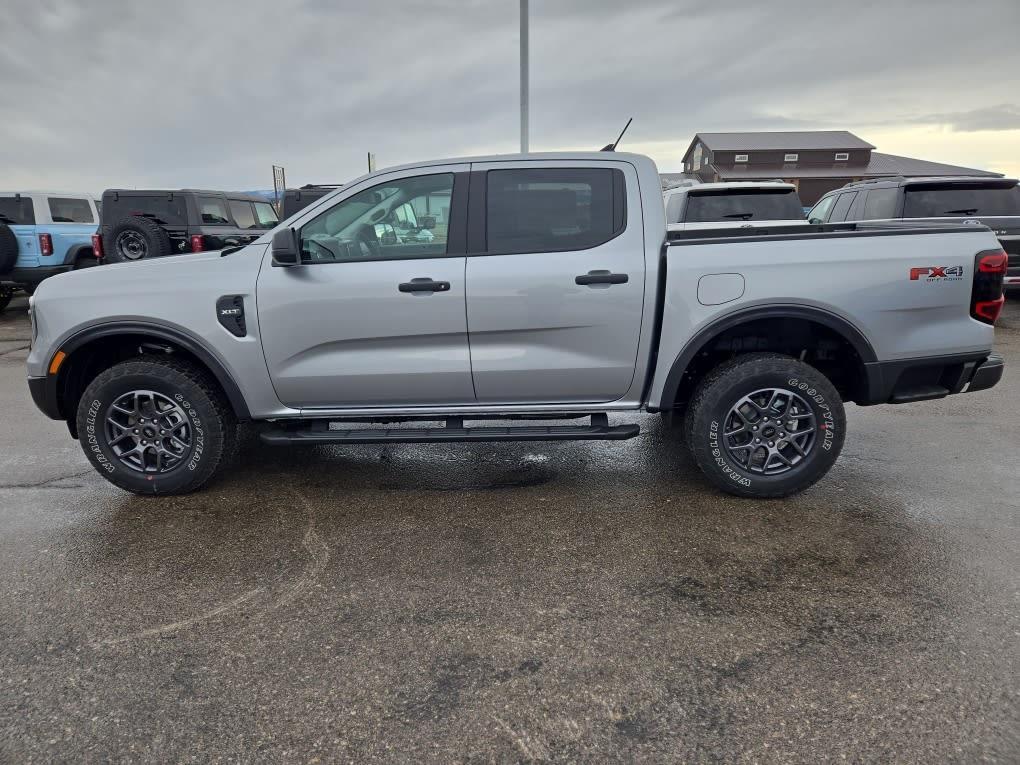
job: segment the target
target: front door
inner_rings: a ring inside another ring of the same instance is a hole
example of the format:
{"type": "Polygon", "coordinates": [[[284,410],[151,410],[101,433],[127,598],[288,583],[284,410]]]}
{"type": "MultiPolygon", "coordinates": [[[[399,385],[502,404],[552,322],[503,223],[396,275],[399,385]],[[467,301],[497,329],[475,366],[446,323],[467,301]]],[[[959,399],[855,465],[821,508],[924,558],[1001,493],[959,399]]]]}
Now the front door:
{"type": "Polygon", "coordinates": [[[467,167],[453,165],[377,177],[352,187],[337,203],[313,208],[294,224],[300,235],[302,264],[288,267],[273,266],[269,250],[258,279],[257,298],[260,332],[271,378],[282,403],[297,408],[454,405],[474,403],[465,314],[464,243],[467,167]]]}
{"type": "Polygon", "coordinates": [[[641,209],[636,173],[628,163],[594,162],[567,168],[541,161],[473,165],[467,273],[467,309],[474,383],[479,403],[595,403],[615,401],[626,394],[633,380],[643,311],[645,268],[641,209]]]}

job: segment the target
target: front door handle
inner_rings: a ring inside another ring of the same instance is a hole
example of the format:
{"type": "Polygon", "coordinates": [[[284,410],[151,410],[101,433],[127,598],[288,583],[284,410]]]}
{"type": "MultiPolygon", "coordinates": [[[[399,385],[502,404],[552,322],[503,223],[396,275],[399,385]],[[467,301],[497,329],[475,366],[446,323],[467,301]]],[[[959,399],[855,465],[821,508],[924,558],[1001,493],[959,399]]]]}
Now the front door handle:
{"type": "Polygon", "coordinates": [[[612,273],[607,270],[593,270],[584,275],[575,276],[575,283],[578,285],[588,285],[605,284],[609,285],[627,283],[629,279],[628,274],[620,274],[612,273]]]}
{"type": "Polygon", "coordinates": [[[399,291],[405,293],[428,292],[442,292],[449,291],[451,287],[450,282],[446,281],[435,281],[430,278],[427,277],[423,278],[414,278],[409,282],[399,284],[399,291]]]}

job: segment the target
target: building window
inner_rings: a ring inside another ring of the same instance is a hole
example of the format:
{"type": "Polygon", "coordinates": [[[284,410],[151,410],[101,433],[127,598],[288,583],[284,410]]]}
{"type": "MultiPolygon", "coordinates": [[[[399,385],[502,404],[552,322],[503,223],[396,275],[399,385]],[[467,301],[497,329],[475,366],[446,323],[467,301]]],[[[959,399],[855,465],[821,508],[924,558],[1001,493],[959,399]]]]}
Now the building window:
{"type": "Polygon", "coordinates": [[[707,166],[709,163],[709,159],[706,155],[706,157],[704,157],[702,164],[703,166],[707,166]]]}
{"type": "Polygon", "coordinates": [[[748,162],[748,156],[750,155],[744,154],[736,154],[734,160],[735,162],[740,163],[744,163],[748,162]]]}
{"type": "Polygon", "coordinates": [[[784,162],[798,162],[799,155],[795,153],[789,153],[784,155],[784,162]]]}
{"type": "Polygon", "coordinates": [[[840,161],[849,161],[849,152],[841,152],[835,154],[835,161],[839,162],[840,161]]]}

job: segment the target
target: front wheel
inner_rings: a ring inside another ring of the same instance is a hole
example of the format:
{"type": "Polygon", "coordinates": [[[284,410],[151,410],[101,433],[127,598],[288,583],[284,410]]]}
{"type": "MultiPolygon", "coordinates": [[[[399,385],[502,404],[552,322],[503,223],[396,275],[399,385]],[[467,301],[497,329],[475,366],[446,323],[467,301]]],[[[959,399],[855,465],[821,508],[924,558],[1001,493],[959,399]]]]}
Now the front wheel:
{"type": "Polygon", "coordinates": [[[15,288],[3,285],[0,285],[0,312],[3,312],[8,306],[12,300],[15,292],[15,288]]]}
{"type": "Polygon", "coordinates": [[[234,415],[212,378],[199,367],[180,359],[139,357],[118,364],[99,374],[90,384],[81,398],[77,413],[77,428],[83,449],[95,468],[112,483],[125,490],[140,494],[181,494],[196,490],[214,476],[233,454],[236,443],[237,422],[234,415]]]}
{"type": "Polygon", "coordinates": [[[830,381],[816,369],[790,357],[777,354],[758,353],[740,356],[717,367],[708,374],[695,391],[687,414],[686,433],[695,460],[710,481],[726,492],[740,496],[764,498],[783,497],[806,489],[825,475],[835,462],[843,446],[846,418],[841,399],[830,381]]]}

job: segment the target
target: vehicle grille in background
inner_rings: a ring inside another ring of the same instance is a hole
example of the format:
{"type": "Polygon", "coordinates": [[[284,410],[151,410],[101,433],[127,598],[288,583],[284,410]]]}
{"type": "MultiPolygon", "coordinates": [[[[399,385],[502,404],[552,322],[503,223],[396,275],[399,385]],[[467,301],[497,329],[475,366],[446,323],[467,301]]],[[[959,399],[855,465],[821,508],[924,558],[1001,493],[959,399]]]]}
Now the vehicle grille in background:
{"type": "Polygon", "coordinates": [[[1013,239],[1009,240],[999,240],[1008,257],[1008,266],[1011,268],[1020,267],[1020,239],[1013,239]]]}

